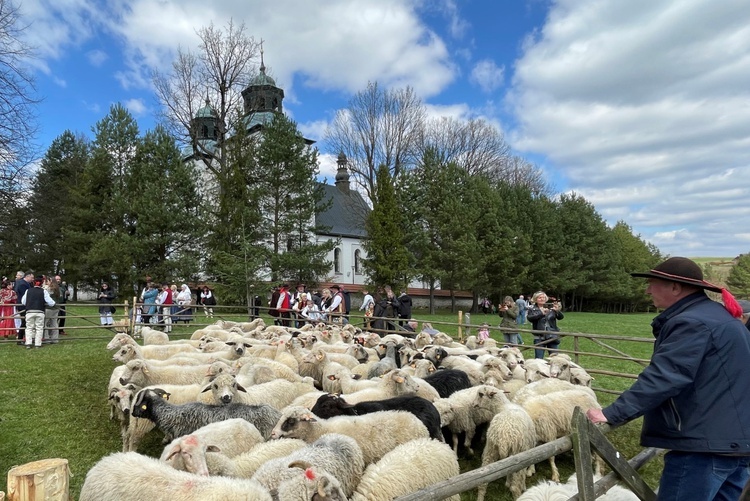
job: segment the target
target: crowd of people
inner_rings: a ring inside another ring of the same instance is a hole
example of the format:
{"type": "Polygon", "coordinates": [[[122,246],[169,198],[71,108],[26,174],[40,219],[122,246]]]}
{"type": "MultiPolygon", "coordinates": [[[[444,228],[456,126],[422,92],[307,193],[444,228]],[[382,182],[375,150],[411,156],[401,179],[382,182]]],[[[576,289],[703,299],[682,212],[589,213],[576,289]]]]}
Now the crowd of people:
{"type": "Polygon", "coordinates": [[[68,286],[59,275],[35,277],[34,273],[18,271],[14,281],[4,276],[0,288],[0,335],[4,339],[16,339],[18,345],[25,345],[27,349],[40,348],[44,344],[55,344],[59,342],[59,335],[65,335],[65,305],[69,296],[68,286]]]}
{"type": "MultiPolygon", "coordinates": [[[[207,319],[214,317],[214,307],[217,303],[214,293],[206,284],[193,293],[189,285],[184,283],[179,286],[165,282],[158,284],[152,280],[152,277],[148,276],[139,297],[140,306],[136,316],[136,323],[146,324],[158,327],[167,333],[171,332],[174,325],[180,322],[187,324],[194,320],[193,306],[197,305],[202,307],[204,315],[207,319]]],[[[114,308],[106,304],[100,308],[100,315],[102,319],[102,325],[111,325],[111,316],[109,316],[114,308]]],[[[100,291],[100,302],[111,303],[107,296],[103,296],[100,291]]]]}

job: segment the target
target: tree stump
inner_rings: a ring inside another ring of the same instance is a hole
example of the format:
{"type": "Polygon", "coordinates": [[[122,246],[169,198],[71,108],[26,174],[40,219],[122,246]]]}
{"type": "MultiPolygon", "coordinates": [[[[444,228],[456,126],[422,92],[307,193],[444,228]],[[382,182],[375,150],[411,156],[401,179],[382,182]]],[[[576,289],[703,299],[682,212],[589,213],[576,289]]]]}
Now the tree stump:
{"type": "Polygon", "coordinates": [[[8,473],[7,488],[7,501],[69,501],[69,475],[68,460],[59,458],[53,458],[33,462],[12,468],[8,473]]]}

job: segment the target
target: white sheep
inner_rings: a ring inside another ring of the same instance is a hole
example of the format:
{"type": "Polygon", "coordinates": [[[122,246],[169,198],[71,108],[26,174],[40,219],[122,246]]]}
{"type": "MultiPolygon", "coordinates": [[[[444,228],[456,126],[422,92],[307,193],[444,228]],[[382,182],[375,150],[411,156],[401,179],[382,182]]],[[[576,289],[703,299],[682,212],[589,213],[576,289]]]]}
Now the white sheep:
{"type": "MultiPolygon", "coordinates": [[[[215,356],[207,357],[203,360],[195,357],[199,353],[193,353],[181,352],[164,360],[152,359],[148,359],[149,363],[160,366],[171,365],[197,365],[217,361],[220,359],[215,356]],[[188,356],[182,356],[183,354],[188,356]]],[[[130,344],[125,344],[113,355],[112,360],[126,365],[129,361],[137,359],[145,359],[138,345],[130,344]]]]}
{"type": "Polygon", "coordinates": [[[306,446],[293,452],[287,456],[269,460],[259,467],[252,478],[271,491],[279,487],[281,483],[298,474],[294,470],[294,464],[300,462],[307,464],[326,471],[335,477],[340,483],[345,496],[351,496],[360,480],[365,466],[363,458],[363,453],[357,441],[348,436],[334,431],[313,441],[306,446]]]}
{"type": "Polygon", "coordinates": [[[143,345],[164,345],[169,343],[170,341],[168,334],[162,331],[151,328],[147,326],[143,326],[141,330],[141,334],[143,341],[143,345]]]}
{"type": "Polygon", "coordinates": [[[561,391],[566,391],[577,390],[584,391],[590,394],[592,398],[596,399],[595,393],[589,388],[578,386],[567,381],[554,378],[548,378],[533,382],[526,385],[515,393],[511,400],[519,405],[523,405],[526,400],[536,396],[561,391]]]}
{"type": "Polygon", "coordinates": [[[220,450],[224,456],[232,458],[250,450],[257,445],[264,442],[264,438],[253,424],[244,419],[234,418],[209,424],[196,430],[192,434],[176,438],[164,448],[160,460],[167,462],[176,469],[197,473],[202,470],[193,466],[192,462],[196,456],[191,450],[197,443],[186,441],[185,437],[190,436],[220,450]]]}
{"type": "MultiPolygon", "coordinates": [[[[195,384],[203,381],[210,366],[209,364],[204,364],[192,366],[156,366],[145,360],[136,359],[129,362],[125,365],[125,369],[120,377],[120,383],[124,385],[130,383],[143,387],[151,385],[162,384],[195,384]]],[[[227,371],[231,368],[227,365],[227,371]]]]}
{"type": "Polygon", "coordinates": [[[132,344],[138,346],[140,350],[140,358],[164,360],[175,354],[180,352],[191,353],[195,353],[196,349],[189,344],[183,343],[171,343],[167,345],[157,345],[141,346],[131,337],[126,334],[118,333],[114,337],[107,345],[107,350],[114,350],[118,349],[125,344],[132,344]]]}
{"type": "MultiPolygon", "coordinates": [[[[517,498],[517,501],[566,501],[578,492],[577,481],[576,474],[571,476],[566,484],[562,484],[551,481],[544,481],[532,487],[517,498]]],[[[639,501],[638,496],[629,490],[616,484],[600,497],[597,497],[597,501],[639,501]]],[[[593,480],[597,481],[598,477],[595,475],[593,480]]]]}
{"type": "MultiPolygon", "coordinates": [[[[560,391],[535,396],[527,399],[521,404],[531,417],[534,422],[537,434],[537,440],[541,443],[546,443],[570,434],[573,414],[575,407],[581,407],[584,412],[592,408],[600,409],[601,407],[589,388],[578,387],[574,390],[560,391]]],[[[559,483],[559,473],[555,463],[555,459],[552,455],[549,460],[552,471],[552,480],[559,483]]],[[[595,454],[596,474],[601,472],[601,459],[595,454]]]]}
{"type": "MultiPolygon", "coordinates": [[[[449,479],[459,474],[459,467],[457,459],[450,447],[443,443],[430,439],[416,439],[397,446],[376,463],[368,466],[350,501],[388,501],[400,496],[406,495],[433,484],[449,479]]],[[[460,501],[460,495],[456,495],[446,498],[453,501],[460,501]]]]}
{"type": "MultiPolygon", "coordinates": [[[[482,467],[533,448],[537,442],[535,425],[528,413],[520,406],[509,402],[491,421],[487,431],[486,442],[482,457],[482,467]]],[[[515,499],[526,490],[526,469],[507,475],[505,484],[510,490],[515,499]]],[[[483,484],[478,487],[477,501],[483,501],[486,494],[487,484],[483,484]]]]}
{"type": "Polygon", "coordinates": [[[304,381],[302,376],[287,366],[274,360],[266,359],[261,357],[245,356],[235,361],[232,364],[236,374],[240,375],[252,373],[257,366],[265,367],[272,370],[276,378],[285,379],[289,381],[296,382],[304,381]]]}
{"type": "Polygon", "coordinates": [[[103,458],[90,469],[87,475],[79,497],[79,501],[136,501],[150,499],[163,499],[165,495],[174,500],[185,501],[224,501],[228,499],[240,499],[256,501],[271,501],[272,497],[268,491],[256,481],[197,475],[176,470],[156,459],[140,455],[134,452],[112,454],[103,458]]]}
{"type": "Polygon", "coordinates": [[[211,475],[224,476],[238,478],[251,478],[259,468],[269,460],[288,456],[295,451],[309,445],[301,440],[287,438],[258,443],[247,451],[232,457],[225,454],[219,446],[212,445],[212,441],[193,435],[187,435],[179,439],[179,449],[173,448],[167,456],[162,455],[162,459],[177,469],[195,473],[206,471],[211,475]],[[177,453],[175,457],[170,457],[172,453],[177,453]]]}
{"type": "Polygon", "coordinates": [[[531,383],[546,378],[550,378],[550,367],[548,361],[541,359],[532,359],[524,361],[524,366],[526,373],[526,382],[531,383]]]}
{"type": "Polygon", "coordinates": [[[117,419],[120,424],[120,429],[123,448],[125,448],[127,443],[127,434],[130,418],[130,412],[134,401],[135,395],[140,388],[132,385],[114,387],[110,390],[109,399],[111,407],[110,414],[110,419],[117,419]]]}
{"type": "Polygon", "coordinates": [[[267,404],[279,410],[289,405],[298,397],[316,391],[315,387],[309,382],[292,382],[282,379],[278,379],[264,383],[246,387],[237,383],[236,378],[229,374],[221,374],[207,388],[213,393],[215,402],[224,404],[233,403],[240,403],[254,405],[267,404]]]}
{"type": "Polygon", "coordinates": [[[283,411],[280,419],[271,434],[271,438],[299,438],[310,443],[327,433],[340,433],[354,438],[362,449],[363,456],[366,464],[374,463],[398,445],[417,438],[429,438],[429,432],[423,423],[412,413],[405,411],[382,411],[360,416],[339,416],[328,419],[317,418],[309,409],[301,407],[288,407],[283,411]]]}
{"type": "Polygon", "coordinates": [[[347,395],[346,399],[348,403],[352,404],[372,400],[381,400],[407,394],[418,394],[419,386],[417,382],[410,376],[401,370],[395,370],[383,375],[380,379],[381,383],[379,387],[360,390],[347,395]]]}

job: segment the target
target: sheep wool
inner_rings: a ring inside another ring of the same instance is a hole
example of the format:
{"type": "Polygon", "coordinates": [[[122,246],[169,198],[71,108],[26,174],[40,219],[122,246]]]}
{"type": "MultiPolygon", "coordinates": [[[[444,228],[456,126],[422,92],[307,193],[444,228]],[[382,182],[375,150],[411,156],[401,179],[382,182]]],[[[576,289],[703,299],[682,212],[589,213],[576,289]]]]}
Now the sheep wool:
{"type": "MultiPolygon", "coordinates": [[[[434,440],[423,438],[410,441],[396,447],[376,463],[368,466],[353,496],[350,501],[388,501],[400,496],[406,495],[433,484],[459,475],[459,466],[456,456],[448,445],[434,440]]],[[[460,501],[460,495],[455,495],[447,499],[454,501],[460,501]]]]}
{"type": "Polygon", "coordinates": [[[171,501],[224,501],[229,499],[237,501],[271,501],[272,497],[268,491],[255,481],[233,479],[222,477],[201,476],[175,470],[160,461],[133,452],[112,454],[103,458],[89,470],[80,494],[79,501],[140,501],[148,499],[163,499],[167,492],[171,501]]]}

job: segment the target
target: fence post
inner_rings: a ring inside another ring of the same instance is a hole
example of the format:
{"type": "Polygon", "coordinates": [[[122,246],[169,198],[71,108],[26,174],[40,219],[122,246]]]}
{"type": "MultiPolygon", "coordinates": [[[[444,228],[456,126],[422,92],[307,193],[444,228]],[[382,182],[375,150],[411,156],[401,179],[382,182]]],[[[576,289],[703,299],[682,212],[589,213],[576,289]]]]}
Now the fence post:
{"type": "Polygon", "coordinates": [[[466,324],[466,329],[465,333],[467,337],[471,335],[471,314],[472,313],[468,312],[465,314],[464,321],[465,326],[466,324]]]}
{"type": "Polygon", "coordinates": [[[462,327],[463,323],[463,311],[459,310],[458,313],[458,329],[457,327],[458,332],[459,342],[463,342],[463,331],[462,327]]]}

